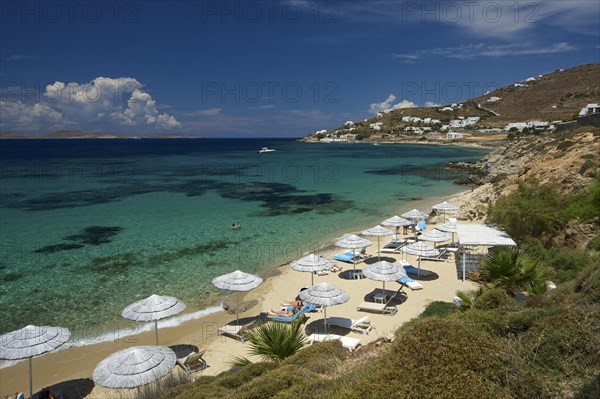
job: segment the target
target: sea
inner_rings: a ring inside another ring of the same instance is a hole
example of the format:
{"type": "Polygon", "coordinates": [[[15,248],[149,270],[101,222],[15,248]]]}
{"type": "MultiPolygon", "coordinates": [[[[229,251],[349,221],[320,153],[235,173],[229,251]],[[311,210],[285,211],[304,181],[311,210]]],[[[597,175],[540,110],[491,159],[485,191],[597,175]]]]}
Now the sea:
{"type": "Polygon", "coordinates": [[[92,342],[94,337],[108,337],[116,331],[140,331],[135,322],[122,319],[121,312],[128,304],[154,294],[175,296],[187,304],[185,314],[177,322],[220,310],[220,302],[227,293],[212,286],[212,278],[236,270],[267,276],[279,266],[308,253],[322,251],[340,235],[376,225],[419,200],[446,197],[466,189],[453,183],[462,173],[446,168],[449,161],[473,161],[481,158],[488,150],[462,147],[403,144],[383,145],[361,144],[309,144],[290,139],[140,139],[0,140],[0,335],[31,324],[68,327],[75,341],[92,342]],[[274,148],[275,152],[258,154],[260,147],[274,148]],[[239,230],[230,226],[239,222],[239,230]]]}

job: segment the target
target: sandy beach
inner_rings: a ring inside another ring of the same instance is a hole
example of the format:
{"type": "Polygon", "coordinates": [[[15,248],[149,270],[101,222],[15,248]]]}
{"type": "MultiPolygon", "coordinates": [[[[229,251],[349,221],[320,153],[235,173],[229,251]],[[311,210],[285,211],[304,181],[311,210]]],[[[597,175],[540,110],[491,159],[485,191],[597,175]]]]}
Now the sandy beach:
{"type": "MultiPolygon", "coordinates": [[[[474,282],[458,280],[455,263],[452,257],[449,262],[422,261],[421,267],[435,272],[438,277],[428,281],[420,281],[424,289],[415,291],[405,288],[406,300],[398,306],[398,312],[393,316],[374,314],[357,311],[357,306],[382,288],[382,283],[368,279],[352,280],[343,278],[344,273],[330,273],[324,276],[314,276],[315,283],[328,282],[350,294],[350,300],[344,304],[329,308],[327,315],[357,319],[369,314],[375,329],[367,335],[339,329],[329,331],[361,339],[363,345],[382,337],[392,337],[394,331],[404,323],[419,315],[428,304],[434,301],[451,302],[457,290],[469,290],[477,287],[474,282]]],[[[155,344],[154,330],[106,342],[60,350],[33,359],[33,388],[36,393],[43,387],[66,383],[91,388],[90,378],[94,369],[99,362],[112,353],[131,346],[155,344]]],[[[160,344],[168,346],[175,345],[193,345],[206,350],[205,357],[209,367],[195,375],[215,375],[229,369],[231,360],[239,356],[249,357],[247,344],[217,334],[217,327],[235,321],[235,315],[222,311],[197,319],[188,321],[174,327],[160,329],[160,344]]],[[[266,276],[265,282],[255,290],[239,295],[240,300],[259,302],[256,306],[239,315],[240,320],[251,319],[272,308],[277,308],[282,301],[295,298],[301,288],[310,286],[310,274],[297,272],[284,264],[271,276],[266,276]]],[[[15,391],[28,393],[28,363],[24,361],[13,366],[0,369],[0,398],[15,391]]],[[[398,210],[398,214],[414,208],[429,210],[432,204],[442,201],[444,197],[415,201],[398,210]]],[[[310,313],[305,328],[310,332],[323,327],[323,313],[310,313]]],[[[96,385],[90,392],[83,388],[81,396],[91,398],[107,398],[107,391],[96,385]]],[[[462,193],[447,200],[455,204],[461,204],[472,193],[462,193]]],[[[397,262],[403,257],[399,254],[381,254],[385,260],[397,262]]],[[[376,256],[377,250],[376,238],[368,236],[375,244],[367,248],[367,253],[376,256]]],[[[391,293],[400,287],[396,282],[386,284],[386,290],[391,293]]],[[[404,255],[408,262],[416,266],[416,256],[404,255]]],[[[344,250],[333,250],[323,253],[329,257],[344,250]]],[[[347,272],[353,265],[338,262],[347,272]]],[[[330,243],[334,237],[317,237],[330,243]]],[[[381,247],[390,240],[386,237],[382,237],[381,247]]],[[[372,226],[357,226],[357,231],[372,226]]],[[[434,227],[436,223],[428,223],[428,230],[434,227]]],[[[360,270],[364,263],[357,266],[360,270]]],[[[178,296],[175,291],[171,295],[178,296]]],[[[374,221],[373,226],[380,222],[374,221]]]]}

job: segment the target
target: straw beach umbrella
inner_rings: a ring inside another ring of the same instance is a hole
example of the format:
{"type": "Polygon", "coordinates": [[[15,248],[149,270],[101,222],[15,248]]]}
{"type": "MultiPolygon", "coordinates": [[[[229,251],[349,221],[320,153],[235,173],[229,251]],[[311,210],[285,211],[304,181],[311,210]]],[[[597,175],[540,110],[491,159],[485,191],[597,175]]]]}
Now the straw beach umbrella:
{"type": "Polygon", "coordinates": [[[418,239],[424,241],[429,241],[434,243],[434,249],[435,247],[435,243],[440,242],[446,241],[450,240],[451,236],[439,230],[435,229],[434,229],[419,236],[418,235],[418,239]]]}
{"type": "Polygon", "coordinates": [[[454,244],[454,235],[457,231],[457,220],[454,218],[449,218],[448,222],[442,225],[437,227],[438,230],[446,232],[452,233],[452,241],[454,244]]]}
{"type": "MultiPolygon", "coordinates": [[[[392,217],[383,221],[381,224],[384,226],[397,227],[409,226],[413,223],[411,221],[399,216],[396,215],[392,217]]],[[[397,241],[397,233],[395,237],[397,241]]]]}
{"type": "MultiPolygon", "coordinates": [[[[264,281],[260,277],[237,270],[234,272],[219,276],[212,280],[212,284],[218,288],[233,291],[238,291],[238,292],[251,290],[259,286],[264,281]]],[[[237,307],[239,307],[239,297],[236,309],[236,325],[239,321],[239,313],[237,307]]]]}
{"type": "Polygon", "coordinates": [[[395,234],[394,233],[387,229],[379,225],[375,226],[375,227],[362,231],[361,235],[362,234],[368,236],[373,236],[377,237],[377,246],[378,260],[380,260],[380,237],[387,236],[395,234]]]}
{"type": "Polygon", "coordinates": [[[458,211],[458,207],[445,201],[443,202],[432,206],[432,210],[433,209],[437,211],[442,211],[444,216],[444,222],[446,219],[446,212],[450,213],[458,211]]]}
{"type": "Polygon", "coordinates": [[[158,336],[158,328],[157,324],[158,320],[172,316],[179,313],[185,309],[186,305],[175,297],[167,296],[161,296],[153,294],[149,297],[131,304],[124,309],[122,313],[122,317],[135,321],[142,322],[147,322],[154,321],[155,325],[156,345],[159,343],[158,336]]]}
{"type": "Polygon", "coordinates": [[[324,306],[324,320],[325,332],[327,332],[327,323],[326,310],[328,306],[332,306],[344,303],[348,301],[350,297],[347,293],[331,284],[324,282],[313,286],[303,291],[299,295],[301,300],[308,303],[324,306]]]}
{"type": "Polygon", "coordinates": [[[418,256],[418,271],[417,275],[420,275],[420,271],[421,257],[424,256],[429,257],[433,257],[438,256],[440,252],[436,249],[430,246],[423,242],[417,242],[408,245],[402,248],[403,251],[409,254],[418,256]]]}
{"type": "Polygon", "coordinates": [[[112,354],[100,362],[93,371],[93,381],[97,384],[110,388],[133,388],[153,382],[169,373],[176,363],[176,355],[170,348],[161,346],[139,346],[122,350],[112,354]]]}
{"type": "Polygon", "coordinates": [[[331,269],[335,265],[322,255],[309,254],[309,255],[303,257],[290,263],[290,265],[294,270],[302,272],[311,272],[311,286],[314,285],[314,272],[331,269]]]}
{"type": "Polygon", "coordinates": [[[70,337],[70,333],[68,329],[59,327],[39,326],[29,325],[18,330],[0,336],[0,359],[15,360],[28,358],[29,362],[29,382],[30,398],[33,398],[32,377],[32,357],[40,355],[52,351],[56,349],[68,341],[70,337]]]}
{"type": "Polygon", "coordinates": [[[426,219],[428,218],[428,215],[416,209],[412,210],[402,214],[401,216],[407,219],[413,220],[426,219]]]}
{"type": "Polygon", "coordinates": [[[383,291],[385,294],[385,281],[395,281],[407,275],[403,269],[389,262],[385,261],[380,261],[375,263],[368,265],[363,269],[363,274],[368,278],[377,281],[383,281],[383,291]]]}
{"type": "Polygon", "coordinates": [[[361,249],[366,247],[372,245],[372,242],[368,240],[353,234],[349,234],[344,236],[335,243],[336,246],[343,248],[352,249],[353,259],[353,267],[354,273],[356,270],[355,249],[361,249]]]}

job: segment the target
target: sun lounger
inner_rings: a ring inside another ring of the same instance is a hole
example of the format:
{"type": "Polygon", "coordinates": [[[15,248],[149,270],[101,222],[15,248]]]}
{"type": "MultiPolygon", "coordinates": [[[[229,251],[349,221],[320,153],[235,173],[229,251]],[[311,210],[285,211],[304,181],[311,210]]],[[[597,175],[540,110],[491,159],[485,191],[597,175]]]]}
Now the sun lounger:
{"type": "Polygon", "coordinates": [[[391,305],[368,302],[364,302],[357,306],[357,310],[362,311],[367,311],[375,313],[385,314],[392,315],[396,314],[397,310],[396,306],[391,305]]]}
{"type": "Polygon", "coordinates": [[[187,373],[191,373],[197,371],[205,369],[207,366],[207,362],[202,358],[205,352],[204,350],[199,352],[193,352],[188,355],[184,358],[176,360],[177,364],[181,366],[187,373]]]}
{"type": "Polygon", "coordinates": [[[449,260],[448,253],[446,250],[442,250],[438,256],[432,257],[421,257],[421,260],[440,261],[445,261],[447,262],[449,260]]]}
{"type": "Polygon", "coordinates": [[[435,274],[431,271],[426,269],[419,269],[411,265],[403,265],[403,267],[407,274],[408,274],[421,277],[429,277],[435,274]]]}
{"type": "Polygon", "coordinates": [[[353,258],[353,252],[351,251],[347,251],[349,252],[334,255],[333,258],[335,260],[349,263],[353,263],[353,259],[358,260],[356,261],[361,260],[361,257],[359,253],[355,252],[353,258]]]}
{"type": "Polygon", "coordinates": [[[419,290],[424,288],[423,285],[407,276],[405,276],[400,279],[396,281],[407,286],[412,290],[419,290]]]}
{"type": "Polygon", "coordinates": [[[354,320],[350,318],[338,317],[331,317],[326,320],[327,324],[348,329],[365,334],[367,334],[373,329],[373,325],[370,321],[370,315],[368,315],[358,320],[354,320]]]}
{"type": "Polygon", "coordinates": [[[355,350],[361,344],[361,340],[357,338],[347,337],[334,334],[319,334],[315,333],[310,335],[308,339],[311,344],[315,342],[324,342],[328,341],[339,340],[344,348],[348,349],[351,352],[355,350]]]}
{"type": "Polygon", "coordinates": [[[327,270],[319,270],[321,271],[316,271],[315,274],[319,276],[329,275],[327,274],[329,274],[327,270]]]}
{"type": "Polygon", "coordinates": [[[287,323],[290,323],[295,320],[299,318],[303,317],[306,312],[311,312],[317,310],[318,306],[314,304],[306,304],[301,307],[299,311],[295,313],[291,316],[268,316],[269,320],[287,323]]]}

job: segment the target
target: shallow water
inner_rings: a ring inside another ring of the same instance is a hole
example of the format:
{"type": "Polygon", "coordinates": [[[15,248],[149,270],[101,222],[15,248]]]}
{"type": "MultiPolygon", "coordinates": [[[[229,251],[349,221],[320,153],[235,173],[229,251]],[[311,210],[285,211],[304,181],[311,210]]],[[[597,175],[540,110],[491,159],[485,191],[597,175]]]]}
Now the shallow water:
{"type": "Polygon", "coordinates": [[[449,195],[463,189],[451,183],[457,174],[442,168],[447,161],[479,159],[486,151],[478,149],[419,145],[306,144],[288,140],[191,139],[187,140],[3,140],[0,144],[0,242],[2,250],[0,261],[0,334],[31,324],[66,326],[78,337],[99,335],[116,328],[132,326],[119,315],[126,305],[154,293],[177,296],[188,305],[186,312],[201,310],[224,294],[211,285],[212,277],[238,269],[260,274],[326,244],[319,239],[385,219],[412,200],[449,195]],[[259,155],[257,150],[265,145],[278,151],[259,155]],[[243,226],[235,231],[229,227],[237,221],[243,226]]]}

